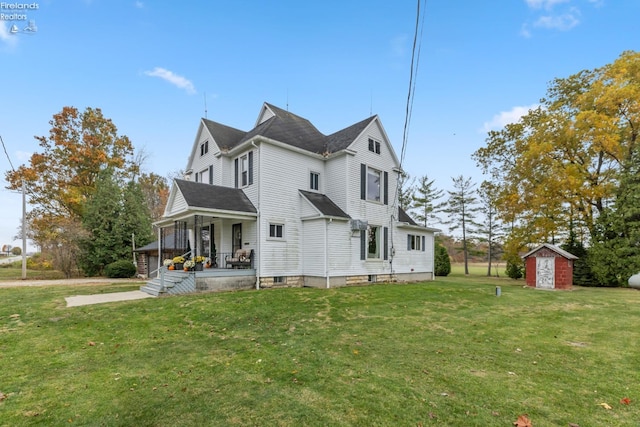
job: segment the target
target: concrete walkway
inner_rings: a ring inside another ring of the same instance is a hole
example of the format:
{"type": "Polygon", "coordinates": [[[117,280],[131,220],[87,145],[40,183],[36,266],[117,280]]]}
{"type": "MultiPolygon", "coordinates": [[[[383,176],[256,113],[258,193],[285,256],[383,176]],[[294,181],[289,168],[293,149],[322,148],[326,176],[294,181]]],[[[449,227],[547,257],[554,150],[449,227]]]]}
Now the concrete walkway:
{"type": "Polygon", "coordinates": [[[66,297],[67,307],[72,307],[111,302],[135,300],[147,298],[155,298],[155,297],[142,291],[136,290],[137,291],[119,292],[102,294],[86,295],[81,295],[66,297]]]}
{"type": "MultiPolygon", "coordinates": [[[[140,283],[142,286],[146,281],[138,279],[120,279],[98,278],[75,278],[73,279],[45,280],[30,280],[0,281],[0,288],[17,287],[48,286],[99,285],[123,283],[140,283]]],[[[134,300],[146,298],[153,298],[155,297],[139,290],[132,291],[96,294],[90,295],[77,295],[66,297],[67,307],[71,307],[103,303],[110,302],[134,300]]]]}

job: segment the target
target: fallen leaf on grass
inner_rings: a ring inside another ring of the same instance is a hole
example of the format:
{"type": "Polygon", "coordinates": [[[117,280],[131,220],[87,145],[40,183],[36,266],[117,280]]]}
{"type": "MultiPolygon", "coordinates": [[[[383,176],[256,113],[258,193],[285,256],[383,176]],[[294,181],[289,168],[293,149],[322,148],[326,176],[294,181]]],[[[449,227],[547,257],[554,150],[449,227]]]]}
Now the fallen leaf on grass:
{"type": "Polygon", "coordinates": [[[7,395],[3,394],[5,393],[0,392],[0,401],[2,401],[6,399],[7,397],[7,395]]]}
{"type": "Polygon", "coordinates": [[[533,427],[533,426],[530,420],[525,413],[524,415],[520,415],[517,420],[513,423],[514,426],[519,427],[533,427]]]}
{"type": "Polygon", "coordinates": [[[581,427],[577,424],[573,423],[569,423],[568,426],[571,427],[581,427]]]}
{"type": "Polygon", "coordinates": [[[632,402],[631,401],[629,398],[626,397],[620,400],[620,402],[621,404],[628,405],[632,402]]]}
{"type": "Polygon", "coordinates": [[[91,341],[87,344],[90,346],[95,346],[96,345],[95,342],[91,341]]]}
{"type": "Polygon", "coordinates": [[[613,408],[611,406],[604,402],[603,402],[598,405],[601,406],[605,409],[610,410],[613,408]]]}

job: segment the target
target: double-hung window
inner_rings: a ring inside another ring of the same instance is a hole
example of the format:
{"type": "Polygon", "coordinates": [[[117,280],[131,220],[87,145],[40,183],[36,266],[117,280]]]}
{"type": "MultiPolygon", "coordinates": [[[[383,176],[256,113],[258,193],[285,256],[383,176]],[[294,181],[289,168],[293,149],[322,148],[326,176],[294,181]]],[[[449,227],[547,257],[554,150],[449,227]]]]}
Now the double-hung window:
{"type": "Polygon", "coordinates": [[[284,237],[283,233],[284,229],[284,225],[283,224],[275,223],[270,223],[269,226],[269,237],[272,238],[281,239],[284,237]]]}
{"type": "Polygon", "coordinates": [[[425,236],[416,235],[412,235],[410,234],[406,237],[408,237],[407,242],[407,250],[410,251],[425,251],[426,241],[424,240],[426,240],[425,236]]]}
{"type": "Polygon", "coordinates": [[[380,227],[376,226],[370,226],[368,230],[367,242],[368,246],[367,259],[376,259],[380,258],[380,227]]]}
{"type": "Polygon", "coordinates": [[[367,200],[378,201],[378,203],[381,199],[381,172],[368,166],[367,171],[367,200]]]}
{"type": "Polygon", "coordinates": [[[200,144],[200,156],[203,156],[208,153],[208,140],[200,144]]]}
{"type": "Polygon", "coordinates": [[[387,205],[389,201],[389,180],[387,171],[383,171],[367,165],[363,163],[361,164],[360,187],[360,199],[370,201],[381,202],[387,205]]]}
{"type": "Polygon", "coordinates": [[[235,188],[244,187],[253,184],[254,175],[253,170],[253,166],[254,160],[253,151],[249,151],[248,153],[241,156],[235,159],[234,164],[234,172],[235,188]]]}
{"type": "Polygon", "coordinates": [[[318,191],[319,189],[319,173],[315,172],[310,172],[310,189],[318,191]]]}
{"type": "Polygon", "coordinates": [[[247,186],[248,184],[248,157],[249,156],[245,155],[241,157],[241,178],[242,186],[247,186]]]}

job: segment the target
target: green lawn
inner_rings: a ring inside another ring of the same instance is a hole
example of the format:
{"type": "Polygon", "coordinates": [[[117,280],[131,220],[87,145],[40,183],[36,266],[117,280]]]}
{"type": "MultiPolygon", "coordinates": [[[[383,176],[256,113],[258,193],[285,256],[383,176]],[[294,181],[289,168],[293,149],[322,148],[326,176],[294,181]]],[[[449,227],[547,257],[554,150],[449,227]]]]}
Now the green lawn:
{"type": "Polygon", "coordinates": [[[120,286],[0,288],[0,426],[38,425],[161,426],[268,426],[512,426],[519,415],[527,414],[535,426],[638,426],[640,422],[639,369],[640,292],[628,289],[577,289],[573,291],[539,291],[523,288],[523,280],[450,277],[422,284],[365,286],[326,290],[290,289],[203,294],[65,308],[64,296],[133,288],[131,284],[120,286]],[[495,285],[502,286],[502,296],[495,297],[495,285]]]}

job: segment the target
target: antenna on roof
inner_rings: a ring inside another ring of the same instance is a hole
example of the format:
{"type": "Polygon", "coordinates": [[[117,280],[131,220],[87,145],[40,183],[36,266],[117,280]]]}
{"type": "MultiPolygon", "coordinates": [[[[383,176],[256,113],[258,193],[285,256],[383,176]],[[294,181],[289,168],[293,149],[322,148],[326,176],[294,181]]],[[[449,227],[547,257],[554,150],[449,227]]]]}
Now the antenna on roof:
{"type": "Polygon", "coordinates": [[[373,100],[373,93],[372,95],[373,90],[371,88],[370,97],[370,116],[373,116],[372,110],[373,100]]]}
{"type": "Polygon", "coordinates": [[[204,116],[206,120],[207,118],[207,109],[206,96],[206,92],[204,92],[204,116]]]}
{"type": "Polygon", "coordinates": [[[287,87],[286,96],[286,109],[288,113],[289,110],[289,92],[287,87]]]}

